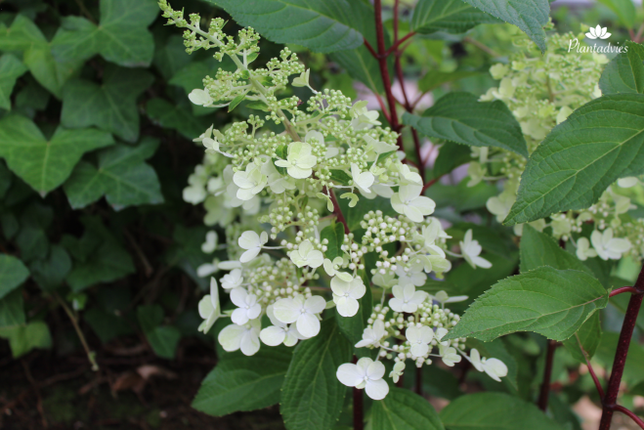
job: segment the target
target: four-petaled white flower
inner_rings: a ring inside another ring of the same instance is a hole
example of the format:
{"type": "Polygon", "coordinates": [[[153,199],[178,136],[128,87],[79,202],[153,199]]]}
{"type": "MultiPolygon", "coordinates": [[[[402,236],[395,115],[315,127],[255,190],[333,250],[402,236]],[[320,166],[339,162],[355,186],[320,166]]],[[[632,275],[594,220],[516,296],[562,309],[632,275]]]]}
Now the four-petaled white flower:
{"type": "Polygon", "coordinates": [[[423,222],[423,217],[433,213],[435,208],[435,203],[432,199],[420,195],[423,187],[420,185],[403,185],[399,187],[398,192],[393,194],[391,198],[391,204],[393,208],[397,213],[405,215],[406,217],[415,222],[423,222]]]}
{"type": "Polygon", "coordinates": [[[353,278],[349,281],[344,280],[337,276],[332,278],[330,283],[333,294],[333,300],[337,307],[337,310],[340,315],[344,317],[351,317],[355,315],[359,309],[359,304],[357,300],[363,297],[366,291],[366,288],[360,276],[353,278]]]}
{"type": "Polygon", "coordinates": [[[218,236],[216,232],[214,231],[209,231],[206,235],[206,239],[204,243],[203,243],[201,247],[202,251],[203,252],[208,254],[214,252],[217,246],[218,242],[218,236]]]}
{"type": "Polygon", "coordinates": [[[599,24],[595,27],[590,27],[588,32],[584,34],[590,39],[595,39],[599,38],[602,39],[606,39],[610,37],[612,33],[608,33],[606,27],[601,27],[599,24]]]}
{"type": "Polygon", "coordinates": [[[614,238],[612,228],[608,228],[602,233],[596,230],[591,234],[591,242],[599,257],[604,260],[612,259],[615,260],[621,258],[622,254],[630,250],[631,244],[629,240],[625,238],[614,238]]]}
{"type": "Polygon", "coordinates": [[[257,257],[260,252],[262,247],[268,240],[268,235],[266,232],[262,232],[259,236],[255,231],[249,230],[241,234],[238,240],[238,244],[241,248],[247,250],[241,256],[239,260],[240,262],[245,263],[250,261],[257,257]]]}
{"type": "Polygon", "coordinates": [[[438,255],[444,258],[445,254],[444,250],[436,244],[436,240],[444,238],[451,238],[443,230],[439,220],[435,218],[429,218],[429,225],[422,227],[422,236],[424,240],[424,247],[429,253],[434,255],[438,255]]]}
{"type": "Polygon", "coordinates": [[[502,361],[495,358],[482,358],[481,360],[480,354],[477,349],[472,349],[470,352],[470,361],[473,366],[480,372],[484,371],[487,374],[493,379],[499,382],[502,380],[499,378],[506,376],[508,372],[508,368],[502,361]]]}
{"type": "Polygon", "coordinates": [[[228,274],[225,275],[220,279],[222,286],[225,290],[230,290],[238,287],[243,283],[242,271],[238,268],[233,270],[228,274]]]}
{"type": "Polygon", "coordinates": [[[419,186],[423,184],[421,176],[416,172],[411,170],[409,166],[405,164],[400,164],[399,169],[400,185],[419,185],[419,186]]]}
{"type": "Polygon", "coordinates": [[[405,332],[405,335],[411,347],[410,350],[413,359],[426,356],[429,351],[429,343],[434,339],[434,333],[433,329],[427,326],[417,326],[413,325],[408,327],[405,332]]]}
{"type": "Polygon", "coordinates": [[[215,278],[211,278],[210,289],[210,294],[203,297],[198,305],[199,314],[204,320],[197,329],[205,334],[206,334],[221,315],[221,311],[217,283],[215,278]]]}
{"type": "Polygon", "coordinates": [[[382,339],[387,336],[387,332],[384,325],[383,321],[379,319],[376,319],[373,324],[372,327],[368,327],[363,330],[362,340],[358,342],[355,346],[356,348],[360,348],[373,345],[375,346],[379,345],[382,339]]]}
{"type": "Polygon", "coordinates": [[[250,320],[258,318],[261,312],[261,305],[257,301],[256,295],[252,294],[248,294],[247,290],[243,288],[234,288],[230,293],[231,302],[239,307],[232,312],[231,319],[236,325],[244,325],[250,320]]]}
{"type": "Polygon", "coordinates": [[[597,256],[597,251],[591,247],[588,238],[582,237],[577,240],[577,246],[576,255],[580,261],[584,261],[588,258],[592,258],[597,256]]]}
{"type": "Polygon", "coordinates": [[[292,262],[298,267],[308,266],[312,268],[318,268],[324,263],[324,256],[322,252],[314,248],[313,244],[308,239],[301,242],[296,250],[290,251],[288,254],[292,262]]]}
{"type": "Polygon", "coordinates": [[[392,288],[392,292],[394,297],[389,300],[389,306],[393,311],[400,312],[413,313],[417,311],[419,305],[424,302],[428,295],[428,293],[421,291],[416,291],[414,284],[408,284],[404,285],[397,285],[392,288]]]}
{"type": "Polygon", "coordinates": [[[368,195],[372,194],[370,188],[374,182],[375,178],[373,174],[369,171],[361,172],[361,171],[357,164],[353,163],[351,165],[351,172],[353,183],[360,191],[363,195],[368,195]]]}
{"type": "Polygon", "coordinates": [[[402,375],[404,371],[406,366],[404,361],[399,361],[394,364],[393,369],[390,373],[389,376],[394,381],[392,382],[397,383],[402,375]]]}
{"type": "Polygon", "coordinates": [[[273,325],[265,328],[260,332],[260,338],[265,345],[276,346],[284,343],[284,345],[290,347],[295,345],[299,340],[305,338],[298,332],[295,324],[288,325],[278,320],[274,315],[273,307],[272,305],[267,307],[266,313],[273,325]]]}
{"type": "Polygon", "coordinates": [[[268,183],[268,178],[261,171],[261,167],[253,163],[249,163],[244,171],[238,171],[233,174],[233,182],[238,188],[235,197],[243,201],[246,201],[251,199],[257,194],[261,192],[268,183]]]}
{"type": "Polygon", "coordinates": [[[208,107],[213,105],[213,101],[208,91],[201,89],[194,89],[189,93],[188,98],[193,104],[208,107]]]}
{"type": "Polygon", "coordinates": [[[444,364],[450,367],[453,367],[455,363],[459,363],[462,359],[461,355],[458,354],[456,349],[452,347],[447,347],[440,345],[439,347],[439,351],[442,360],[444,364]]]}
{"type": "Polygon", "coordinates": [[[326,301],[320,296],[313,296],[306,299],[302,295],[298,295],[293,298],[286,298],[276,301],[273,306],[274,317],[283,323],[288,324],[296,323],[296,327],[299,333],[306,338],[310,338],[316,336],[320,330],[320,322],[318,315],[326,308],[326,301]]]}
{"type": "Polygon", "coordinates": [[[379,113],[376,111],[370,111],[367,109],[368,101],[359,101],[354,104],[350,110],[350,113],[353,119],[351,123],[352,128],[357,131],[369,129],[376,125],[381,125],[381,121],[378,121],[379,113]]]}
{"type": "Polygon", "coordinates": [[[301,179],[308,178],[312,173],[312,168],[317,164],[317,157],[312,154],[312,147],[310,144],[303,142],[292,142],[288,148],[288,153],[286,161],[281,159],[275,161],[276,166],[287,168],[287,173],[292,177],[296,179],[301,179]]]}
{"type": "Polygon", "coordinates": [[[493,265],[489,261],[479,256],[482,250],[482,248],[478,241],[472,239],[472,231],[470,228],[466,233],[463,240],[460,243],[461,252],[465,260],[474,268],[479,267],[487,269],[493,265]]]}
{"type": "Polygon", "coordinates": [[[367,395],[374,400],[381,400],[385,398],[389,391],[389,385],[382,379],[385,372],[385,366],[379,361],[374,361],[370,358],[364,357],[358,360],[356,364],[348,363],[340,365],[336,373],[337,379],[343,384],[350,387],[354,387],[360,389],[365,389],[367,395]]]}
{"type": "Polygon", "coordinates": [[[491,213],[495,215],[498,222],[502,222],[506,218],[510,211],[513,205],[516,200],[516,195],[513,193],[503,192],[499,195],[494,197],[489,198],[486,203],[486,207],[491,213]]]}
{"type": "Polygon", "coordinates": [[[242,326],[234,324],[229,325],[222,330],[218,336],[218,340],[225,351],[230,352],[240,349],[243,354],[247,356],[253,355],[260,349],[259,335],[261,328],[261,322],[259,319],[255,319],[242,326]]]}

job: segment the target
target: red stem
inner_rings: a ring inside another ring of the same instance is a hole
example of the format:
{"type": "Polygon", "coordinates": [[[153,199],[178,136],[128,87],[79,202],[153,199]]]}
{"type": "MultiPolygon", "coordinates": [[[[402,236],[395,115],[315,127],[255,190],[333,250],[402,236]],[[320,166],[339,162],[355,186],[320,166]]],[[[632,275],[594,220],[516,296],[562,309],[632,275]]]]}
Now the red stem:
{"type": "Polygon", "coordinates": [[[415,390],[416,394],[423,396],[422,383],[422,367],[417,367],[415,377],[416,377],[415,390]]]}
{"type": "Polygon", "coordinates": [[[551,381],[553,364],[554,358],[554,353],[558,345],[556,341],[552,340],[548,340],[546,356],[546,360],[543,379],[540,390],[540,394],[538,402],[538,406],[544,413],[547,409],[550,390],[550,385],[551,381]]]}
{"type": "Polygon", "coordinates": [[[595,372],[589,359],[588,353],[584,349],[581,343],[577,334],[575,334],[576,339],[578,343],[579,347],[583,354],[587,364],[588,370],[593,380],[597,390],[601,398],[605,397],[604,396],[604,391],[602,386],[595,372]]]}
{"type": "Polygon", "coordinates": [[[609,297],[612,297],[622,293],[630,293],[635,294],[639,293],[639,289],[638,291],[635,287],[628,286],[624,287],[618,288],[610,292],[609,297]]]}
{"type": "Polygon", "coordinates": [[[614,409],[623,413],[629,416],[640,428],[644,429],[644,421],[641,419],[634,413],[628,409],[620,405],[616,405],[615,404],[614,409]]]}
{"type": "MultiPolygon", "coordinates": [[[[364,426],[363,396],[362,390],[354,387],[352,388],[353,414],[353,430],[363,430],[364,426]]],[[[357,362],[357,357],[354,355],[352,362],[355,363],[357,362]]]]}
{"type": "Polygon", "coordinates": [[[627,308],[615,355],[612,369],[606,393],[606,395],[603,400],[603,410],[599,430],[610,430],[613,413],[617,409],[623,412],[616,403],[620,385],[631,340],[636,323],[638,314],[644,297],[644,267],[643,267],[633,288],[638,292],[632,294],[627,308]]]}
{"type": "Polygon", "coordinates": [[[334,206],[334,212],[336,215],[337,220],[343,224],[345,234],[349,234],[350,230],[347,223],[345,218],[341,210],[340,206],[334,193],[333,190],[331,190],[327,189],[328,192],[332,202],[334,206]]]}
{"type": "Polygon", "coordinates": [[[396,41],[389,49],[385,51],[384,55],[385,57],[390,55],[396,51],[402,44],[415,35],[417,33],[412,31],[399,40],[396,41]]]}

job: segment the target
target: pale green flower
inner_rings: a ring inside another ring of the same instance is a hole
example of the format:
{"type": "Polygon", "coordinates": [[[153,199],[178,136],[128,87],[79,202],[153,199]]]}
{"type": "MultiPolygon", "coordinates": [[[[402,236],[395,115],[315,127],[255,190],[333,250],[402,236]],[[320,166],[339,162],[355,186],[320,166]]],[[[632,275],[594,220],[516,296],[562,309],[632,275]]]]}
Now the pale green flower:
{"type": "Polygon", "coordinates": [[[370,346],[378,346],[383,338],[387,337],[387,332],[384,325],[383,321],[379,319],[376,319],[371,327],[366,327],[363,331],[362,338],[354,347],[359,348],[370,346]]]}
{"type": "Polygon", "coordinates": [[[215,278],[211,278],[210,289],[210,294],[203,297],[198,305],[199,314],[204,320],[197,329],[201,332],[205,334],[209,331],[216,321],[221,315],[221,311],[219,299],[218,287],[215,278]]]}
{"type": "Polygon", "coordinates": [[[494,358],[481,358],[477,349],[472,349],[470,352],[470,356],[469,360],[473,366],[480,372],[484,371],[488,375],[497,382],[501,382],[500,378],[506,376],[508,372],[508,368],[501,360],[494,358]]]}
{"type": "Polygon", "coordinates": [[[397,361],[394,365],[392,370],[388,376],[392,379],[394,383],[398,383],[398,382],[400,378],[403,374],[406,366],[404,361],[397,361]]]}
{"type": "Polygon", "coordinates": [[[408,327],[405,332],[405,336],[411,347],[410,350],[413,359],[424,357],[428,354],[430,349],[429,345],[434,337],[434,332],[431,327],[414,325],[408,327]]]}
{"type": "Polygon", "coordinates": [[[385,372],[385,366],[380,362],[367,357],[364,357],[358,360],[356,364],[348,363],[340,365],[336,373],[337,379],[344,385],[360,389],[364,388],[367,395],[374,400],[381,400],[385,398],[389,391],[389,385],[382,379],[385,372]]]}
{"type": "Polygon", "coordinates": [[[428,293],[421,291],[416,291],[415,286],[411,283],[404,285],[395,285],[392,290],[393,296],[389,301],[389,307],[396,312],[414,313],[418,310],[418,306],[424,302],[429,297],[428,293]]]}
{"type": "Polygon", "coordinates": [[[420,195],[423,186],[417,185],[404,185],[399,187],[399,191],[391,196],[391,204],[394,210],[399,213],[404,215],[412,221],[417,222],[422,222],[424,217],[433,214],[435,207],[435,203],[432,199],[420,195]]]}
{"type": "Polygon", "coordinates": [[[472,239],[472,231],[470,228],[466,233],[463,240],[460,243],[461,252],[466,261],[474,268],[479,267],[487,269],[493,265],[489,261],[479,256],[482,250],[482,248],[478,241],[472,239]]]}
{"type": "Polygon", "coordinates": [[[243,288],[237,288],[231,289],[230,294],[231,300],[238,308],[233,311],[231,315],[231,319],[236,325],[245,325],[249,320],[253,320],[259,317],[261,313],[262,307],[257,301],[257,296],[254,294],[250,294],[243,288]]]}
{"type": "Polygon", "coordinates": [[[235,324],[228,325],[218,334],[218,340],[225,351],[232,352],[240,349],[243,354],[247,356],[252,356],[260,349],[259,335],[261,328],[261,323],[259,319],[255,319],[242,326],[235,324]]]}
{"type": "Polygon", "coordinates": [[[257,194],[261,192],[268,183],[268,178],[261,172],[261,168],[254,163],[249,163],[246,167],[245,171],[239,171],[234,174],[233,179],[234,184],[239,188],[236,193],[236,197],[243,201],[246,201],[251,199],[257,194]]]}
{"type": "Polygon", "coordinates": [[[461,355],[458,354],[456,349],[452,347],[447,347],[440,345],[439,348],[439,353],[444,364],[449,367],[453,367],[455,363],[459,363],[462,359],[461,355]]]}
{"type": "Polygon", "coordinates": [[[351,125],[354,130],[358,131],[363,130],[370,129],[374,126],[382,125],[380,121],[378,121],[379,113],[376,111],[370,111],[367,109],[368,101],[359,101],[354,104],[350,111],[350,113],[353,119],[351,125]]]}
{"type": "Polygon", "coordinates": [[[314,268],[320,267],[324,261],[324,257],[322,252],[314,248],[313,244],[308,239],[301,242],[298,246],[298,248],[288,253],[291,260],[297,267],[301,267],[308,266],[314,268]]]}
{"type": "Polygon", "coordinates": [[[576,255],[580,261],[584,261],[588,258],[592,258],[597,256],[597,252],[591,247],[588,239],[584,237],[577,239],[577,246],[576,255]]]}
{"type": "Polygon", "coordinates": [[[303,142],[292,142],[288,148],[287,160],[275,160],[275,166],[286,168],[289,175],[296,179],[301,179],[308,178],[313,173],[312,169],[317,163],[317,157],[312,154],[312,147],[310,144],[303,142]]]}
{"type": "Polygon", "coordinates": [[[358,276],[352,279],[348,282],[336,276],[337,277],[332,278],[330,284],[333,294],[333,301],[336,305],[339,314],[344,317],[351,317],[355,315],[359,309],[358,299],[362,298],[366,292],[366,288],[361,277],[358,276]]]}
{"type": "Polygon", "coordinates": [[[203,252],[207,254],[213,253],[216,248],[218,243],[218,236],[216,232],[217,231],[209,231],[206,235],[206,239],[204,243],[202,244],[201,248],[202,252],[203,252]]]}
{"type": "Polygon", "coordinates": [[[243,233],[238,240],[238,244],[241,248],[246,250],[241,256],[239,262],[245,263],[250,261],[257,257],[260,252],[262,247],[268,240],[268,235],[266,232],[262,232],[260,236],[254,231],[250,230],[243,233]]]}
{"type": "Polygon", "coordinates": [[[374,175],[368,171],[362,172],[361,171],[357,164],[353,163],[351,165],[351,174],[354,186],[358,188],[362,194],[367,195],[372,193],[370,188],[374,182],[374,175]]]}
{"type": "Polygon", "coordinates": [[[284,324],[290,324],[295,323],[299,333],[306,338],[310,338],[316,336],[320,330],[320,325],[319,314],[326,308],[326,301],[320,296],[313,296],[306,299],[301,295],[297,295],[293,298],[286,298],[276,301],[273,306],[273,310],[275,317],[284,324]]]}
{"type": "Polygon", "coordinates": [[[630,250],[631,246],[632,246],[629,240],[625,238],[613,238],[613,228],[608,228],[602,233],[596,230],[593,231],[591,235],[591,242],[599,257],[604,260],[608,260],[610,259],[617,260],[621,258],[622,254],[630,250]]]}

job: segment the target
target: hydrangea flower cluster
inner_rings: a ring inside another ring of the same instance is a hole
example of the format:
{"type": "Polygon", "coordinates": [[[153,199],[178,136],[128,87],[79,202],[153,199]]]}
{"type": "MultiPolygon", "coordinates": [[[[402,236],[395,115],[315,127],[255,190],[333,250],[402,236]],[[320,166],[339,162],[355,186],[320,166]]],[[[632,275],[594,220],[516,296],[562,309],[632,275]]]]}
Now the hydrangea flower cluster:
{"type": "MultiPolygon", "coordinates": [[[[608,61],[605,55],[594,53],[581,54],[567,51],[565,47],[576,38],[583,41],[584,34],[567,33],[549,36],[546,53],[541,55],[533,42],[523,36],[517,38],[518,51],[509,57],[507,64],[498,63],[491,67],[490,72],[493,78],[500,80],[498,87],[492,88],[481,97],[482,101],[501,100],[508,106],[521,126],[530,154],[534,151],[556,124],[565,121],[569,114],[586,103],[602,95],[598,83],[603,67],[608,61]]],[[[550,226],[553,237],[564,242],[570,241],[575,245],[578,258],[582,260],[597,257],[604,260],[619,259],[626,254],[640,261],[644,256],[644,219],[634,219],[627,213],[634,208],[625,188],[643,186],[637,178],[623,178],[608,188],[597,203],[585,210],[561,213],[529,223],[540,232],[550,226]],[[586,224],[594,226],[591,230],[583,228],[586,224]]],[[[499,180],[502,186],[502,193],[487,200],[487,208],[501,222],[505,219],[516,199],[520,178],[528,160],[517,154],[506,150],[494,148],[475,148],[472,155],[475,161],[471,162],[468,171],[470,177],[469,186],[473,186],[482,180],[499,180]]],[[[521,235],[522,225],[517,225],[514,229],[516,235],[521,235]]]]}
{"type": "MultiPolygon", "coordinates": [[[[336,90],[315,91],[309,84],[309,73],[288,48],[261,68],[249,68],[258,55],[258,35],[251,29],[242,29],[236,39],[223,33],[223,20],[215,19],[202,29],[200,16],[192,14],[187,21],[163,0],[159,4],[169,23],[186,29],[184,35],[186,50],[215,49],[217,60],[229,55],[238,69],[233,72],[220,71],[203,80],[204,87],[193,90],[188,97],[195,105],[233,109],[242,102],[261,113],[220,131],[211,127],[194,141],[203,146],[206,155],[189,179],[183,199],[194,204],[203,203],[206,210],[205,225],[225,228],[228,261],[214,261],[197,269],[201,277],[227,271],[220,279],[211,278],[211,291],[198,305],[204,321],[199,329],[206,334],[219,317],[230,317],[231,322],[217,337],[225,351],[241,350],[244,355],[254,355],[263,344],[292,346],[319,334],[324,310],[334,307],[342,318],[356,315],[368,288],[382,300],[357,347],[382,348],[376,360],[365,359],[340,366],[337,377],[343,384],[365,389],[373,399],[382,399],[388,391],[382,359],[389,358],[401,363],[409,357],[419,365],[431,362],[430,357],[441,357],[444,363],[457,363],[464,348],[464,339],[441,343],[441,339],[459,318],[441,306],[449,300],[444,293],[434,296],[420,290],[430,275],[439,278],[452,267],[447,254],[464,257],[471,265],[488,268],[491,264],[479,256],[481,248],[469,231],[460,247],[463,255],[448,251],[447,236],[439,220],[431,217],[436,203],[422,194],[423,184],[420,175],[408,166],[396,144],[398,135],[380,124],[378,112],[368,110],[366,102],[354,102],[336,90]],[[309,87],[313,93],[305,104],[296,96],[278,97],[278,93],[290,91],[289,86],[309,87]],[[218,284],[229,294],[234,310],[223,312],[218,301],[218,284]],[[345,201],[346,218],[353,211],[359,214],[351,229],[337,200],[345,201]],[[280,134],[264,126],[267,122],[284,128],[280,134]],[[375,257],[375,263],[366,264],[368,253],[375,257]],[[400,342],[389,348],[388,337],[400,342]],[[368,212],[360,208],[364,204],[375,209],[368,212]],[[389,307],[382,305],[389,295],[389,307]],[[382,329],[372,324],[382,322],[382,329]]],[[[218,249],[218,237],[214,230],[207,234],[202,250],[209,253],[218,249]]],[[[495,375],[504,376],[503,366],[497,366],[495,375]]],[[[398,364],[394,380],[403,372],[398,364]]]]}

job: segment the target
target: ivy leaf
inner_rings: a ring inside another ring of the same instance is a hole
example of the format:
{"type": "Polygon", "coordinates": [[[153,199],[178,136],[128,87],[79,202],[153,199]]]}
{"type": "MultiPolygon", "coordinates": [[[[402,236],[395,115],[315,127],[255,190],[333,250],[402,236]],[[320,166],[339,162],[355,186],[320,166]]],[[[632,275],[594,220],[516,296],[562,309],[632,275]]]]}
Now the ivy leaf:
{"type": "Polygon", "coordinates": [[[97,28],[95,24],[84,18],[79,16],[69,16],[61,19],[61,24],[54,37],[51,43],[51,51],[54,58],[58,61],[70,61],[75,60],[83,62],[95,55],[99,49],[95,35],[97,28]]]}
{"type": "Polygon", "coordinates": [[[637,14],[634,4],[632,0],[597,0],[601,3],[605,5],[615,13],[623,25],[630,29],[634,28],[637,14]]]}
{"type": "Polygon", "coordinates": [[[48,349],[52,347],[52,340],[48,326],[42,321],[35,321],[27,324],[11,327],[0,327],[0,337],[7,339],[9,342],[13,358],[17,358],[27,353],[35,348],[48,349]]]}
{"type": "Polygon", "coordinates": [[[626,46],[628,50],[617,55],[606,66],[599,80],[599,86],[604,95],[623,93],[644,93],[644,46],[642,45],[627,41],[626,46]]]}
{"type": "Polygon", "coordinates": [[[343,363],[350,362],[352,354],[353,347],[340,331],[333,318],[322,322],[320,333],[315,337],[304,341],[296,347],[282,387],[280,411],[284,419],[285,426],[289,430],[326,430],[332,428],[341,413],[347,388],[338,381],[335,375],[338,367],[343,363]]]}
{"type": "Polygon", "coordinates": [[[5,54],[0,57],[0,108],[7,110],[11,110],[11,104],[10,97],[17,78],[19,77],[27,71],[27,67],[17,58],[13,55],[9,54],[5,54]]]}
{"type": "Polygon", "coordinates": [[[438,415],[433,407],[426,399],[408,390],[395,387],[391,387],[389,393],[383,400],[374,402],[372,412],[371,422],[373,430],[415,430],[419,429],[428,430],[443,430],[445,429],[438,415]]]}
{"type": "Polygon", "coordinates": [[[561,270],[571,269],[588,273],[589,275],[593,275],[592,271],[573,255],[560,247],[551,236],[538,231],[526,223],[523,228],[520,245],[520,272],[524,273],[539,267],[547,266],[561,270]]]}
{"type": "Polygon", "coordinates": [[[422,34],[427,34],[439,31],[444,31],[452,33],[462,33],[470,29],[479,24],[486,23],[500,23],[498,19],[471,6],[465,3],[461,0],[420,0],[414,10],[411,25],[412,30],[422,34]]]}
{"type": "Polygon", "coordinates": [[[592,276],[583,272],[572,270],[559,270],[546,266],[502,280],[481,296],[470,306],[454,329],[444,339],[452,339],[462,337],[472,337],[484,341],[489,341],[503,335],[520,331],[532,331],[543,335],[550,339],[562,341],[571,337],[595,311],[606,307],[608,300],[608,291],[592,276]]]}
{"type": "MultiPolygon", "coordinates": [[[[162,75],[166,81],[171,79],[177,72],[191,62],[192,57],[186,53],[182,35],[174,34],[161,43],[157,42],[154,56],[153,63],[162,75]]],[[[204,73],[201,79],[208,73],[204,73]]],[[[189,91],[198,87],[196,86],[189,91]]]]}
{"type": "Polygon", "coordinates": [[[67,128],[81,128],[95,126],[103,130],[111,132],[128,142],[136,142],[139,134],[139,115],[136,104],[137,97],[153,83],[153,76],[148,72],[141,70],[130,70],[118,67],[108,66],[105,71],[102,86],[90,81],[79,79],[70,80],[63,90],[63,104],[61,118],[61,123],[67,128]]]}
{"type": "Polygon", "coordinates": [[[363,44],[363,36],[356,28],[356,24],[369,17],[358,13],[365,10],[365,6],[362,2],[347,0],[328,0],[321,2],[306,0],[264,0],[260,2],[253,0],[208,0],[226,10],[238,24],[252,27],[268,39],[276,43],[295,43],[316,52],[327,53],[356,48],[363,44]]]}
{"type": "Polygon", "coordinates": [[[34,189],[44,195],[58,186],[65,181],[78,161],[85,152],[110,145],[114,142],[110,134],[95,129],[69,130],[59,126],[51,139],[46,139],[44,135],[32,121],[22,116],[16,115],[5,116],[0,121],[0,157],[4,157],[10,169],[34,189]]]}
{"type": "Polygon", "coordinates": [[[520,126],[508,108],[503,102],[498,100],[491,102],[479,102],[477,97],[473,94],[461,92],[452,92],[442,97],[431,107],[425,111],[421,117],[406,112],[403,116],[403,122],[413,127],[426,136],[443,139],[463,144],[480,147],[493,146],[509,150],[527,158],[528,156],[527,146],[520,126]]]}
{"type": "Polygon", "coordinates": [[[149,118],[155,123],[161,127],[176,130],[185,137],[191,140],[195,137],[201,134],[212,124],[212,120],[195,117],[190,111],[183,107],[160,98],[155,98],[150,100],[146,104],[146,112],[149,118]]]}
{"type": "Polygon", "coordinates": [[[72,268],[72,264],[70,256],[62,246],[58,245],[51,245],[49,255],[46,260],[37,260],[31,263],[30,267],[32,271],[34,279],[43,290],[52,290],[61,285],[72,268]]]}
{"type": "Polygon", "coordinates": [[[203,381],[199,390],[192,404],[193,408],[213,416],[221,416],[240,411],[249,411],[274,405],[280,401],[280,390],[292,356],[292,349],[281,346],[279,347],[263,348],[253,356],[245,356],[239,351],[224,355],[214,368],[203,381]]]}
{"type": "Polygon", "coordinates": [[[607,186],[621,177],[638,176],[644,172],[644,94],[614,94],[595,99],[573,112],[566,121],[556,126],[532,154],[522,175],[517,199],[504,223],[510,225],[532,221],[560,211],[586,208],[597,201],[607,186]]]}
{"type": "Polygon", "coordinates": [[[324,255],[332,261],[337,257],[343,255],[343,252],[341,248],[344,242],[344,227],[342,223],[337,222],[337,223],[328,226],[323,229],[320,234],[320,240],[328,239],[327,250],[324,255]]]}
{"type": "Polygon", "coordinates": [[[158,178],[153,168],[144,162],[156,152],[159,142],[151,138],[146,138],[135,147],[120,144],[98,153],[98,168],[87,162],[82,161],[77,165],[68,181],[64,184],[64,188],[71,206],[75,209],[82,208],[95,201],[104,195],[108,203],[113,206],[115,210],[120,210],[128,206],[147,204],[158,204],[164,202],[158,178]]]}
{"type": "Polygon", "coordinates": [[[29,277],[29,271],[25,265],[17,258],[7,254],[0,254],[0,300],[20,285],[29,277]]]}
{"type": "Polygon", "coordinates": [[[15,290],[0,300],[0,329],[3,328],[16,326],[25,324],[26,320],[26,317],[24,309],[24,301],[21,290],[15,290]]]}
{"type": "Polygon", "coordinates": [[[142,329],[155,354],[162,358],[173,359],[176,351],[176,347],[181,337],[180,331],[175,327],[162,325],[164,316],[163,308],[159,305],[144,305],[137,308],[137,318],[142,329]]]}
{"type": "Polygon", "coordinates": [[[466,395],[453,399],[440,413],[440,419],[448,430],[470,430],[474,428],[478,430],[565,430],[560,425],[547,416],[534,405],[523,400],[518,397],[503,393],[486,392],[466,395]]]}
{"type": "Polygon", "coordinates": [[[546,47],[545,40],[546,36],[543,28],[548,22],[549,17],[550,5],[548,0],[463,0],[467,3],[481,10],[506,22],[517,26],[529,36],[544,53],[546,47]]]}

